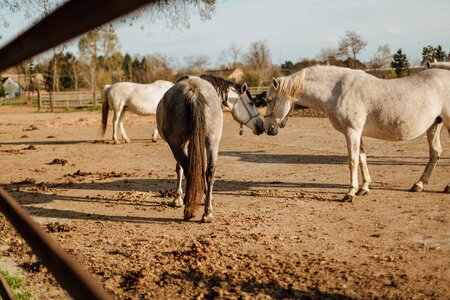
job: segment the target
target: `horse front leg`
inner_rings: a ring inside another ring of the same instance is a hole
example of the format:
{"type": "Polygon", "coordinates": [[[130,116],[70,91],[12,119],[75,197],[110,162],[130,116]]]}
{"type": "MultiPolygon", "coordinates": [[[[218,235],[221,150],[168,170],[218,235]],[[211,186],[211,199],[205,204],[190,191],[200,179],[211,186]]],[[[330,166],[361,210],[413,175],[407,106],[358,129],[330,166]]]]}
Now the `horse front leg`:
{"type": "Polygon", "coordinates": [[[212,203],[212,195],[215,178],[215,170],[218,153],[215,153],[215,152],[208,155],[208,163],[206,173],[206,196],[204,214],[202,218],[202,222],[209,223],[213,221],[213,217],[212,210],[213,210],[212,203]]]}
{"type": "Polygon", "coordinates": [[[369,186],[371,183],[371,179],[368,168],[367,163],[367,155],[366,155],[363,142],[361,137],[360,144],[359,165],[361,173],[363,178],[362,185],[357,192],[356,195],[361,196],[367,195],[369,192],[369,186]]]}
{"type": "MultiPolygon", "coordinates": [[[[418,182],[416,182],[410,190],[414,192],[421,192],[423,189],[423,184],[427,184],[432,172],[435,167],[440,156],[442,152],[442,148],[440,138],[440,134],[443,124],[442,122],[435,122],[427,131],[427,137],[429,145],[429,160],[427,165],[425,169],[418,182]]],[[[450,188],[448,185],[444,192],[450,192],[450,188]]]]}
{"type": "Polygon", "coordinates": [[[348,153],[348,161],[350,172],[350,187],[349,191],[342,200],[342,202],[352,202],[354,196],[355,196],[358,189],[358,173],[359,159],[360,149],[361,133],[357,132],[354,130],[349,130],[345,136],[346,138],[348,153]]]}
{"type": "Polygon", "coordinates": [[[176,165],[177,181],[177,186],[176,197],[173,201],[171,205],[175,207],[179,207],[183,206],[183,192],[182,187],[183,169],[178,162],[176,165]]]}
{"type": "Polygon", "coordinates": [[[157,142],[158,130],[156,126],[155,128],[152,135],[152,141],[156,143],[157,142]]]}

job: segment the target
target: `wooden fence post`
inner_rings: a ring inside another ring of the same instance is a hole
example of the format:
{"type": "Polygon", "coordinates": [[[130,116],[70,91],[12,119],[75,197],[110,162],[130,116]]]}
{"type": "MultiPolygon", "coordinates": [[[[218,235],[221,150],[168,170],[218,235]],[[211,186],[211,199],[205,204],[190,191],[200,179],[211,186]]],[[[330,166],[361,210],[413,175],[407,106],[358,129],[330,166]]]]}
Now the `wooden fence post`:
{"type": "Polygon", "coordinates": [[[53,105],[54,107],[53,98],[53,93],[51,90],[49,94],[50,106],[51,112],[53,112],[53,105]]]}

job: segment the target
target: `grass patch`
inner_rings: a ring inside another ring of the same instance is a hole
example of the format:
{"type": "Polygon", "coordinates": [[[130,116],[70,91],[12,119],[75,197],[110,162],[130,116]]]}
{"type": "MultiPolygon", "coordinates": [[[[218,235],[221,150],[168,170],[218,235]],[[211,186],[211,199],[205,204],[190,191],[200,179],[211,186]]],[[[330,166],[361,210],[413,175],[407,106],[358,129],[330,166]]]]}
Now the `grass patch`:
{"type": "Polygon", "coordinates": [[[13,291],[15,295],[18,300],[29,300],[34,299],[33,293],[28,289],[25,286],[25,280],[23,277],[12,275],[9,272],[5,271],[1,271],[0,273],[1,273],[6,281],[13,291]]]}
{"type": "Polygon", "coordinates": [[[29,98],[14,98],[12,99],[0,99],[0,105],[5,105],[14,106],[27,104],[30,105],[37,105],[38,103],[38,102],[37,98],[27,99],[29,98]]]}

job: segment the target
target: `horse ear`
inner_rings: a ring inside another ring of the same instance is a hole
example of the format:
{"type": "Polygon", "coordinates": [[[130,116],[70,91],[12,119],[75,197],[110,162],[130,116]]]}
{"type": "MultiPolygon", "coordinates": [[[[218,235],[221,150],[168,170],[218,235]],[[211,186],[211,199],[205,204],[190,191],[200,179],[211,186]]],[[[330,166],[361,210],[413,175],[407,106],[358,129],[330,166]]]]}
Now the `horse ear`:
{"type": "Polygon", "coordinates": [[[428,61],[426,61],[426,66],[428,69],[431,68],[430,62],[428,61]]]}
{"type": "Polygon", "coordinates": [[[272,79],[272,84],[275,89],[278,89],[279,87],[279,81],[275,78],[272,79]]]}
{"type": "Polygon", "coordinates": [[[246,92],[248,89],[247,83],[244,83],[241,87],[241,94],[247,93],[246,92]]]}

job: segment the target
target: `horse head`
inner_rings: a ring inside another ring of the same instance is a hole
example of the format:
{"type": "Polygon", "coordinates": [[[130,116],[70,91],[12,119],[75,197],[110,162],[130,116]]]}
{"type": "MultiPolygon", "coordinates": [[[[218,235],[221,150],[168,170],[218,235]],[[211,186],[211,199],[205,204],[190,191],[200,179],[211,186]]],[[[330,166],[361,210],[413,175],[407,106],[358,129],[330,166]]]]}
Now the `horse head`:
{"type": "Polygon", "coordinates": [[[264,122],[259,113],[256,107],[253,99],[248,89],[247,84],[239,85],[240,84],[235,84],[222,78],[210,75],[202,75],[199,77],[209,82],[213,85],[222,101],[224,107],[228,107],[234,119],[242,125],[244,125],[252,130],[255,135],[258,135],[264,132],[264,122]]]}
{"type": "Polygon", "coordinates": [[[290,95],[286,89],[285,84],[283,84],[286,79],[282,77],[277,79],[273,78],[272,83],[269,87],[266,95],[267,107],[266,112],[264,116],[264,129],[268,135],[278,135],[278,128],[283,128],[286,124],[290,113],[294,107],[295,98],[291,95],[290,95]]]}

